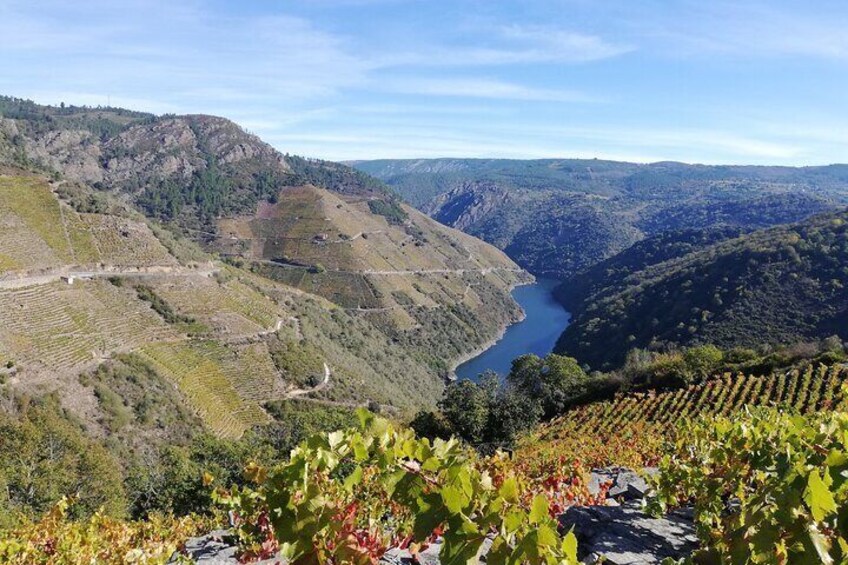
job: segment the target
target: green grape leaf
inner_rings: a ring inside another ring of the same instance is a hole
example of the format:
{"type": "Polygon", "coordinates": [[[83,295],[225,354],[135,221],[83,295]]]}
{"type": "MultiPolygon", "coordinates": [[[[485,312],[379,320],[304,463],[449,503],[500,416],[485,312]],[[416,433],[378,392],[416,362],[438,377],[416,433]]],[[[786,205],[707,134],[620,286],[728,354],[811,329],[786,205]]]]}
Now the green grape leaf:
{"type": "Polygon", "coordinates": [[[824,520],[829,514],[837,511],[837,506],[832,494],[828,486],[819,474],[818,470],[815,469],[809,473],[807,487],[804,493],[804,500],[809,508],[815,520],[818,521],[824,520]]]}
{"type": "Polygon", "coordinates": [[[445,535],[443,544],[439,556],[440,562],[445,565],[477,565],[479,562],[477,557],[485,537],[478,534],[469,537],[458,535],[453,535],[449,532],[445,535]]]}
{"type": "Polygon", "coordinates": [[[336,431],[328,434],[327,437],[330,448],[335,448],[341,444],[344,439],[344,435],[345,435],[343,431],[336,431]]]}
{"type": "Polygon", "coordinates": [[[357,466],[344,481],[344,488],[348,491],[352,491],[354,487],[360,483],[362,479],[363,475],[363,470],[361,466],[357,466]]]}
{"type": "Polygon", "coordinates": [[[451,485],[448,485],[442,489],[441,494],[443,502],[449,511],[453,514],[457,514],[461,513],[464,507],[468,504],[469,500],[465,493],[461,489],[451,485]]]}
{"type": "Polygon", "coordinates": [[[487,565],[506,565],[509,557],[511,553],[511,549],[502,537],[500,535],[494,539],[491,547],[486,557],[486,561],[487,565]]]}
{"type": "Polygon", "coordinates": [[[519,502],[519,488],[517,480],[513,477],[509,477],[504,481],[499,490],[499,495],[504,499],[510,502],[519,502]]]}
{"type": "Polygon", "coordinates": [[[573,563],[578,563],[577,552],[577,538],[571,529],[564,537],[561,544],[562,553],[568,562],[573,563]]]}
{"type": "Polygon", "coordinates": [[[542,494],[538,494],[533,499],[529,516],[530,523],[535,524],[541,523],[549,517],[548,513],[549,507],[547,498],[542,494]]]}

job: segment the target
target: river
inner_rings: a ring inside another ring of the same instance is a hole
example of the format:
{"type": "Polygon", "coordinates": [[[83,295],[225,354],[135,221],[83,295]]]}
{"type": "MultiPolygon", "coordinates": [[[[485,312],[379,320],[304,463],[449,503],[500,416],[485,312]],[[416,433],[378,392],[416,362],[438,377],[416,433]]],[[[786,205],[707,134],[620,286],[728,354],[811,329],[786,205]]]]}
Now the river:
{"type": "Polygon", "coordinates": [[[504,377],[508,373],[513,359],[523,354],[529,353],[544,356],[551,352],[558,338],[569,323],[570,315],[554,298],[552,292],[559,282],[555,280],[538,278],[534,284],[520,286],[513,289],[513,297],[520,304],[526,315],[524,320],[508,327],[502,339],[479,355],[458,366],[455,372],[458,378],[476,380],[479,375],[486,370],[492,370],[504,377]]]}

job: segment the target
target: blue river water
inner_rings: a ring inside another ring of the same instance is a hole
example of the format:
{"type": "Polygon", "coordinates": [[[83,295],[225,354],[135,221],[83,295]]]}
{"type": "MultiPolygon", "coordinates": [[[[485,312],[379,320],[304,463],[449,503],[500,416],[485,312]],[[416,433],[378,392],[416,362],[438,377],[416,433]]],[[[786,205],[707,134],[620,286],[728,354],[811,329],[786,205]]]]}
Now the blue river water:
{"type": "Polygon", "coordinates": [[[570,315],[554,298],[552,293],[559,281],[547,279],[537,279],[536,283],[517,287],[513,291],[513,296],[523,309],[526,315],[524,320],[508,327],[502,339],[481,354],[458,366],[455,372],[458,378],[476,380],[481,373],[487,370],[492,370],[504,377],[508,373],[513,359],[523,354],[530,353],[543,356],[551,352],[559,336],[569,323],[570,315]]]}

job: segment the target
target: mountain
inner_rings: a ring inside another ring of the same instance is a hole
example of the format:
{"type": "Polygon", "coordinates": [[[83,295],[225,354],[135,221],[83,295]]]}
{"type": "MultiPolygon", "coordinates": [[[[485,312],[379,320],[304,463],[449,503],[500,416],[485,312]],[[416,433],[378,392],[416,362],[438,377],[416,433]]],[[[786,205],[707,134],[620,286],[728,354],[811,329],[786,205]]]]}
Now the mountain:
{"type": "Polygon", "coordinates": [[[52,107],[12,98],[0,98],[0,314],[0,357],[9,394],[37,397],[59,392],[63,407],[100,434],[109,419],[106,406],[121,392],[80,377],[114,363],[128,365],[174,386],[169,398],[199,417],[203,426],[223,437],[237,437],[252,427],[271,422],[270,404],[297,399],[343,409],[370,403],[401,414],[434,404],[455,361],[494,338],[522,313],[508,292],[513,286],[532,279],[500,251],[472,237],[443,226],[407,206],[381,182],[345,165],[284,155],[226,119],[209,116],[156,116],[116,108],[52,107]]]}
{"type": "Polygon", "coordinates": [[[821,339],[834,335],[848,339],[848,221],[848,210],[820,215],[794,224],[734,235],[732,230],[667,234],[647,240],[563,285],[562,295],[573,311],[572,321],[559,340],[556,350],[600,369],[618,366],[631,348],[661,349],[665,347],[709,343],[725,348],[786,344],[821,339]]]}
{"type": "Polygon", "coordinates": [[[723,226],[752,229],[793,222],[848,202],[848,165],[803,168],[689,165],[671,162],[641,164],[596,160],[425,159],[362,161],[351,163],[358,168],[385,181],[410,203],[441,222],[486,240],[504,251],[520,265],[538,276],[565,278],[590,267],[645,238],[665,231],[723,226]]]}

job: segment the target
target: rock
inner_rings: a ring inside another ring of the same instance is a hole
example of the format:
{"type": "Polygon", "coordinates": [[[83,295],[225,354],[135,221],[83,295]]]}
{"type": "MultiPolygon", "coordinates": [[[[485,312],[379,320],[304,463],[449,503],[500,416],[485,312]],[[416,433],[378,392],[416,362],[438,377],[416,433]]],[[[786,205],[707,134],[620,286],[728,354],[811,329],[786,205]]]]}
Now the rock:
{"type": "Polygon", "coordinates": [[[578,539],[579,556],[587,563],[595,563],[601,560],[612,565],[642,565],[657,564],[666,558],[681,558],[689,555],[699,546],[691,516],[676,512],[661,518],[653,518],[644,513],[637,502],[629,502],[621,506],[571,507],[560,518],[560,524],[564,531],[573,530],[578,539]]]}
{"type": "Polygon", "coordinates": [[[644,468],[640,474],[627,468],[611,467],[609,468],[596,469],[591,472],[588,488],[591,494],[596,495],[600,490],[601,484],[612,483],[608,492],[608,497],[616,499],[631,500],[644,499],[650,488],[643,475],[651,475],[656,473],[656,468],[644,468]]]}
{"type": "MultiPolygon", "coordinates": [[[[423,565],[440,565],[439,555],[442,545],[440,541],[432,544],[424,551],[418,554],[418,560],[414,561],[410,553],[404,550],[389,550],[379,562],[384,565],[410,565],[414,564],[423,565]]],[[[489,536],[484,541],[480,550],[481,563],[485,563],[485,555],[489,552],[493,540],[493,536],[489,536]]]]}
{"type": "MultiPolygon", "coordinates": [[[[218,530],[201,537],[189,539],[185,545],[184,556],[201,565],[235,565],[239,563],[236,557],[236,548],[230,537],[230,533],[225,530],[218,530]]],[[[425,551],[419,552],[417,562],[407,550],[391,549],[380,560],[380,565],[440,565],[439,554],[442,546],[440,542],[432,543],[425,551]]],[[[285,565],[286,561],[278,557],[250,563],[285,565]]],[[[481,555],[485,555],[491,547],[492,541],[491,537],[484,541],[481,551],[481,555]]],[[[169,562],[175,564],[180,562],[178,555],[174,555],[169,562]]]]}
{"type": "MultiPolygon", "coordinates": [[[[201,537],[191,538],[186,541],[184,555],[196,562],[211,565],[236,563],[236,547],[224,540],[230,533],[224,530],[218,530],[201,537]]],[[[168,563],[176,563],[178,558],[174,555],[168,563]]]]}
{"type": "Polygon", "coordinates": [[[441,543],[434,543],[425,550],[419,553],[417,561],[413,560],[412,555],[406,550],[393,549],[388,551],[379,562],[384,565],[407,565],[416,563],[422,565],[439,565],[440,563],[438,556],[441,549],[441,543]]]}
{"type": "MultiPolygon", "coordinates": [[[[169,564],[183,563],[186,556],[191,562],[203,565],[236,565],[241,562],[236,557],[237,549],[229,531],[225,530],[216,530],[204,536],[188,539],[185,545],[185,549],[182,553],[182,561],[178,553],[171,557],[169,564]]],[[[289,562],[281,557],[273,557],[259,561],[251,561],[250,564],[267,565],[284,565],[289,562]]]]}

